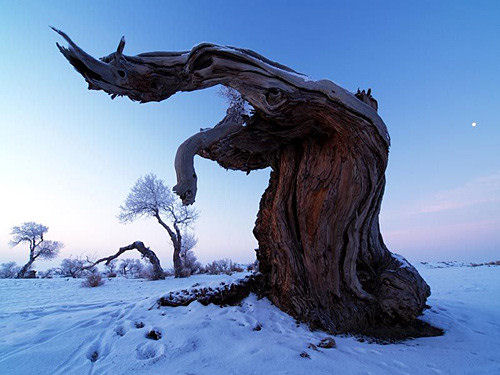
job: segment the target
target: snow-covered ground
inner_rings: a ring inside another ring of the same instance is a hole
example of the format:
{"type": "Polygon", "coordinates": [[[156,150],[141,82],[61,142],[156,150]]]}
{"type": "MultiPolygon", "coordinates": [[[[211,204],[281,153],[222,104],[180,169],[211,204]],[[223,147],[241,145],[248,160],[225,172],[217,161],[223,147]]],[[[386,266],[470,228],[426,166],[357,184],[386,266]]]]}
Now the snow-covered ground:
{"type": "Polygon", "coordinates": [[[317,344],[326,334],[318,331],[313,333],[304,325],[297,325],[293,319],[270,304],[251,295],[239,306],[221,308],[213,305],[205,307],[196,302],[186,307],[153,307],[157,298],[169,291],[183,289],[197,283],[204,285],[231,281],[243,275],[223,276],[196,275],[188,279],[170,279],[154,282],[138,280],[114,279],[97,288],[80,288],[81,280],[52,279],[32,280],[0,280],[0,375],[19,374],[211,374],[422,374],[500,374],[500,266],[434,268],[430,265],[419,265],[419,270],[430,285],[433,293],[428,303],[433,307],[425,312],[423,319],[447,331],[442,337],[416,339],[397,344],[384,345],[362,342],[352,337],[335,337],[337,348],[313,350],[308,347],[309,343],[317,344]],[[154,328],[163,336],[158,340],[147,339],[146,334],[154,328]],[[310,358],[299,356],[306,351],[310,358]]]}

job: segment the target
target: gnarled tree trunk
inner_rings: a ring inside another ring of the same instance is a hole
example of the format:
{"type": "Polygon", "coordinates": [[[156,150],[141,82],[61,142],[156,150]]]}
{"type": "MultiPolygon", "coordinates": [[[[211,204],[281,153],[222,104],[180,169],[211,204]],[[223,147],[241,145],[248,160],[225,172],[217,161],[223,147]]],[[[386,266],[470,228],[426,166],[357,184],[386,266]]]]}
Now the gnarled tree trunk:
{"type": "Polygon", "coordinates": [[[353,94],[327,80],[313,81],[287,67],[271,61],[252,51],[237,48],[203,44],[185,52],[160,52],[129,56],[122,55],[123,43],[119,45],[118,51],[98,61],[85,54],[65,34],[60,32],[70,45],[69,49],[59,47],[71,64],[84,76],[91,89],[101,89],[113,95],[125,95],[142,102],[163,100],[179,91],[192,91],[220,84],[236,89],[253,107],[252,116],[246,116],[237,108],[229,108],[226,117],[212,129],[204,130],[190,138],[179,147],[175,163],[178,182],[174,189],[187,205],[193,203],[196,195],[197,181],[193,160],[195,154],[217,161],[222,167],[249,172],[255,169],[272,167],[270,183],[262,198],[254,233],[259,243],[258,256],[267,296],[274,304],[298,319],[333,332],[373,333],[373,327],[386,327],[396,323],[411,323],[422,311],[431,290],[415,269],[404,258],[390,254],[383,242],[378,219],[383,192],[390,140],[385,125],[377,113],[378,104],[371,96],[370,91],[353,94]]]}
{"type": "Polygon", "coordinates": [[[27,263],[19,270],[16,276],[16,278],[26,278],[26,276],[28,272],[31,268],[36,258],[35,253],[35,249],[37,245],[35,239],[32,239],[30,243],[30,250],[29,259],[27,263]]]}
{"type": "Polygon", "coordinates": [[[18,272],[16,276],[16,278],[25,278],[26,276],[26,275],[31,268],[33,263],[34,263],[34,259],[30,259],[18,272]]]}
{"type": "Polygon", "coordinates": [[[375,143],[357,145],[342,137],[336,135],[326,138],[309,139],[281,150],[278,162],[271,173],[270,184],[263,197],[254,233],[259,242],[258,256],[260,269],[266,277],[270,299],[278,306],[299,319],[336,332],[363,332],[374,325],[388,322],[394,318],[409,320],[415,319],[425,304],[429,289],[413,267],[404,268],[403,263],[392,257],[383,242],[379,230],[378,215],[385,181],[384,176],[386,157],[366,152],[377,147],[375,143]]]}

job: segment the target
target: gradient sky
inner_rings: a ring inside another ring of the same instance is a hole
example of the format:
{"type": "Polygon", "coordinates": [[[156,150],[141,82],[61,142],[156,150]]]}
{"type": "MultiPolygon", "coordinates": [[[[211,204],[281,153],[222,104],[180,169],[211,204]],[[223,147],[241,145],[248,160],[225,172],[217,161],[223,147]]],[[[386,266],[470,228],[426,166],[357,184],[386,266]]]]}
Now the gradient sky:
{"type": "MultiPolygon", "coordinates": [[[[0,1],[0,263],[8,260],[25,261],[27,250],[8,246],[10,228],[25,221],[38,221],[50,227],[48,238],[63,241],[66,245],[61,255],[104,255],[139,238],[154,249],[168,266],[172,250],[165,232],[150,219],[123,226],[116,218],[118,208],[137,178],[150,170],[175,185],[173,159],[178,145],[201,128],[215,125],[224,115],[226,103],[215,88],[199,92],[178,94],[164,102],[139,105],[121,97],[113,101],[104,92],[89,92],[83,80],[59,54],[54,42],[62,40],[47,27],[52,24],[68,33],[81,47],[95,56],[104,56],[114,51],[122,34],[126,37],[125,55],[158,50],[186,50],[203,41],[249,48],[317,79],[328,78],[350,90],[371,87],[392,138],[386,188],[381,217],[382,232],[390,249],[416,260],[488,260],[500,258],[500,41],[500,1],[341,2],[237,1],[199,1],[159,2],[155,1],[57,2],[0,1]]],[[[259,199],[267,185],[269,170],[245,173],[225,171],[212,162],[197,157],[198,188],[197,205],[202,214],[195,228],[200,241],[197,250],[201,262],[228,256],[239,261],[252,261],[256,242],[251,232],[258,208],[259,199]]]]}

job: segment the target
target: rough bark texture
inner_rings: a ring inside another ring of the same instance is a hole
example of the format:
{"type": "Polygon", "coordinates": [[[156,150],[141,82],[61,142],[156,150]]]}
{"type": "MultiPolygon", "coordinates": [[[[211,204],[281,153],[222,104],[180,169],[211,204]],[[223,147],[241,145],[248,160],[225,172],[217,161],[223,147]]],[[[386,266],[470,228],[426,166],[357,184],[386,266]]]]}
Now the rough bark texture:
{"type": "Polygon", "coordinates": [[[124,95],[143,102],[164,100],[178,91],[193,91],[219,84],[236,89],[254,108],[250,117],[230,107],[224,119],[212,129],[202,131],[181,144],[175,162],[178,182],[174,189],[187,205],[194,201],[198,184],[192,158],[197,155],[217,161],[222,167],[249,172],[255,169],[272,167],[270,183],[262,198],[254,233],[259,243],[257,255],[266,295],[274,304],[298,319],[333,332],[373,332],[373,327],[387,327],[397,323],[410,324],[424,309],[430,289],[415,269],[401,257],[392,255],[384,244],[379,228],[378,218],[384,187],[390,140],[385,125],[377,113],[378,104],[368,90],[353,94],[327,80],[313,81],[289,68],[271,61],[252,51],[203,43],[186,52],[154,52],[131,57],[122,55],[120,50],[98,61],[92,60],[62,33],[70,45],[69,49],[58,47],[71,64],[84,76],[91,89],[102,89],[113,96],[124,95]]]}
{"type": "Polygon", "coordinates": [[[153,267],[153,272],[152,279],[154,280],[165,279],[165,276],[159,260],[155,253],[144,245],[144,243],[140,241],[137,241],[133,243],[124,247],[121,247],[117,253],[108,257],[103,258],[99,259],[88,266],[84,267],[84,269],[92,268],[98,264],[104,262],[108,264],[113,260],[117,258],[126,251],[135,249],[141,253],[141,255],[150,261],[153,267]]]}
{"type": "Polygon", "coordinates": [[[19,271],[16,276],[16,278],[25,278],[26,275],[31,268],[33,263],[34,263],[34,259],[30,259],[19,271]]]}
{"type": "Polygon", "coordinates": [[[175,218],[173,223],[174,231],[163,221],[158,212],[155,217],[159,223],[168,233],[172,243],[173,247],[173,256],[174,274],[175,278],[184,277],[183,272],[183,265],[182,260],[180,256],[182,240],[182,235],[179,227],[175,221],[175,218]]]}
{"type": "Polygon", "coordinates": [[[29,243],[30,249],[29,260],[19,271],[16,276],[16,278],[26,278],[28,273],[37,257],[35,254],[35,248],[41,244],[42,241],[43,243],[43,237],[38,244],[37,244],[35,239],[33,238],[29,243]]]}

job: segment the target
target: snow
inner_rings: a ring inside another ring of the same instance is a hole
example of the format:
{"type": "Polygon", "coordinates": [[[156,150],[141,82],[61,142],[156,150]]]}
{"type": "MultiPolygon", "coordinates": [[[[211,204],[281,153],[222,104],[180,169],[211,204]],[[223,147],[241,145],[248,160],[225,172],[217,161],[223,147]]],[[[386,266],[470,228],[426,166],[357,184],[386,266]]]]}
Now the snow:
{"type": "Polygon", "coordinates": [[[408,262],[402,255],[394,253],[392,253],[393,258],[395,258],[399,261],[401,265],[400,268],[410,268],[411,266],[408,262]]]}
{"type": "Polygon", "coordinates": [[[309,343],[317,344],[328,335],[320,331],[311,332],[304,324],[300,325],[265,299],[259,300],[252,294],[237,307],[203,306],[197,302],[185,307],[156,307],[155,300],[167,292],[189,288],[195,283],[213,286],[240,278],[245,274],[213,276],[197,275],[187,279],[169,279],[162,281],[131,280],[120,278],[109,280],[104,286],[96,288],[81,288],[81,280],[70,279],[0,280],[0,374],[203,374],[489,374],[500,373],[500,267],[467,267],[461,266],[438,268],[429,264],[416,267],[431,286],[433,293],[428,302],[432,307],[423,314],[426,321],[445,329],[445,336],[411,340],[397,344],[384,345],[358,341],[355,337],[334,337],[338,348],[313,350],[308,348],[309,343]],[[147,339],[146,334],[154,329],[163,336],[158,340],[147,339]],[[304,350],[311,358],[299,356],[304,350]]]}

